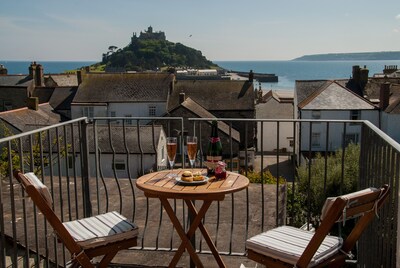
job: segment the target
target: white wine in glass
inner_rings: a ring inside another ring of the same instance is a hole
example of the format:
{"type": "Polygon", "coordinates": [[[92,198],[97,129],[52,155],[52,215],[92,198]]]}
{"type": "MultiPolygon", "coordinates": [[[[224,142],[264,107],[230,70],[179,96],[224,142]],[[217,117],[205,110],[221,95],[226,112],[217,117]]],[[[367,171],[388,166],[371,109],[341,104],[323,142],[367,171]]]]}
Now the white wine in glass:
{"type": "Polygon", "coordinates": [[[194,167],[197,151],[197,137],[193,136],[187,136],[187,150],[188,156],[192,170],[194,167]]]}

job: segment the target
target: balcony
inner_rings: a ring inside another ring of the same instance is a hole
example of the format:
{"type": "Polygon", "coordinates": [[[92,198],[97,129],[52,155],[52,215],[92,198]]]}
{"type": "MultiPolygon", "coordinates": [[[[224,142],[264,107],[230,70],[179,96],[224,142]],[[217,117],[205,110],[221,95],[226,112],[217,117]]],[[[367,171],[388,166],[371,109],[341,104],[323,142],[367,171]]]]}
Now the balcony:
{"type": "MultiPolygon", "coordinates": [[[[65,221],[116,210],[138,224],[140,231],[138,246],[121,252],[112,260],[116,267],[149,267],[167,266],[179,244],[180,239],[157,199],[147,199],[135,185],[135,179],[146,173],[167,168],[165,145],[165,136],[180,136],[177,161],[178,167],[189,167],[184,152],[183,136],[195,134],[199,137],[199,155],[203,155],[207,137],[210,131],[207,119],[159,118],[96,118],[90,121],[86,117],[25,133],[7,137],[0,140],[2,151],[0,195],[0,267],[27,267],[30,263],[40,267],[64,267],[70,255],[57,240],[42,215],[25,195],[20,185],[9,174],[16,168],[35,172],[50,189],[54,202],[54,211],[65,221]]],[[[312,191],[303,192],[299,187],[300,175],[311,183],[318,181],[326,186],[330,177],[329,158],[336,150],[347,151],[350,143],[358,143],[357,189],[389,183],[392,189],[389,201],[357,245],[355,264],[366,267],[395,267],[400,265],[398,224],[399,210],[399,199],[400,145],[367,121],[273,120],[219,119],[221,129],[225,161],[230,163],[231,171],[239,171],[249,177],[251,169],[257,171],[268,169],[275,178],[283,177],[285,182],[268,184],[263,172],[258,183],[251,183],[249,189],[227,196],[224,201],[213,204],[206,216],[204,223],[228,267],[239,267],[241,262],[247,267],[254,267],[255,263],[246,259],[245,240],[251,236],[279,225],[291,224],[300,216],[294,205],[300,194],[309,200],[313,200],[312,191]],[[321,163],[314,160],[317,154],[324,164],[318,177],[312,171],[314,166],[321,163]],[[238,120],[242,124],[240,133],[233,128],[238,120]],[[304,167],[301,175],[298,167],[304,167]]],[[[217,267],[206,244],[198,233],[195,243],[196,249],[207,267],[217,267]]],[[[341,192],[347,168],[354,164],[347,161],[343,153],[340,159],[337,181],[341,192]]],[[[188,211],[181,201],[170,200],[176,214],[186,225],[188,221],[188,211]]],[[[305,208],[303,215],[304,223],[314,223],[311,208],[305,208]]],[[[187,253],[179,263],[179,267],[190,267],[187,253]]],[[[196,164],[201,167],[203,158],[199,157],[196,164]]],[[[328,196],[327,188],[323,187],[324,194],[328,196]]]]}

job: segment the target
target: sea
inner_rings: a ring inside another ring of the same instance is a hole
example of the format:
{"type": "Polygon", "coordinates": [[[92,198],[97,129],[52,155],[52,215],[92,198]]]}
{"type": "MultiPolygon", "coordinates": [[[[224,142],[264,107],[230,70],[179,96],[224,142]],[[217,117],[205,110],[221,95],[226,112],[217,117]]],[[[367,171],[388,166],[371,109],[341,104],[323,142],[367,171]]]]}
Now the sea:
{"type": "Polygon", "coordinates": [[[261,83],[262,90],[267,90],[271,89],[278,90],[293,90],[295,85],[295,80],[308,80],[331,79],[348,79],[352,74],[352,66],[357,65],[361,67],[367,66],[365,67],[369,69],[369,76],[371,77],[376,73],[382,73],[386,65],[397,65],[400,69],[400,60],[372,61],[293,61],[291,60],[287,61],[213,61],[218,65],[228,70],[249,72],[251,70],[257,73],[271,73],[278,76],[278,83],[261,83]]]}
{"type": "MultiPolygon", "coordinates": [[[[272,83],[261,83],[262,90],[267,90],[271,89],[278,90],[293,90],[296,80],[340,79],[348,79],[352,74],[352,66],[357,65],[368,68],[370,77],[377,73],[382,73],[386,65],[396,65],[400,67],[400,60],[370,61],[297,61],[288,60],[284,61],[213,61],[223,68],[232,71],[238,71],[247,72],[251,70],[257,73],[270,73],[278,76],[278,82],[272,83]]],[[[76,69],[93,64],[96,61],[38,61],[37,63],[43,66],[45,74],[49,74],[62,73],[66,71],[76,69]]],[[[0,64],[4,65],[8,70],[8,74],[27,74],[31,61],[8,61],[0,60],[0,64]]]]}

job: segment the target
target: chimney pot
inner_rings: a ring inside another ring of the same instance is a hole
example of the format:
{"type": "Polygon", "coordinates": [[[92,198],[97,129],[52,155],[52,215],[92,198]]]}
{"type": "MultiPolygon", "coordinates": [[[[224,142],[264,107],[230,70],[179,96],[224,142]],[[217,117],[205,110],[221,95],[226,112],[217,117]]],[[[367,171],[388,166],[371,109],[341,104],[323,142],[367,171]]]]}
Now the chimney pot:
{"type": "Polygon", "coordinates": [[[39,100],[38,97],[28,97],[27,102],[27,107],[30,109],[37,111],[38,109],[39,100]]]}

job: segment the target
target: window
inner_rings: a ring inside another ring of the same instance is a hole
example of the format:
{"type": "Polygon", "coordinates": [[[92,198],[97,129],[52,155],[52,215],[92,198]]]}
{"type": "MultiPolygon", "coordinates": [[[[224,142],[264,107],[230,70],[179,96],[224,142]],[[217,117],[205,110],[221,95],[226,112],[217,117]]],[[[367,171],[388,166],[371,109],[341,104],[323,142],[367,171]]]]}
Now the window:
{"type": "Polygon", "coordinates": [[[312,111],[312,119],[317,119],[315,120],[321,119],[321,111],[317,110],[313,110],[315,111],[312,111]]]}
{"type": "Polygon", "coordinates": [[[83,116],[90,118],[93,118],[94,116],[94,107],[83,107],[83,116]]]}
{"type": "MultiPolygon", "coordinates": [[[[125,119],[125,123],[128,125],[132,125],[133,121],[132,123],[132,119],[125,119]]],[[[128,118],[133,116],[131,115],[125,115],[125,117],[129,117],[128,118]]]]}
{"type": "Polygon", "coordinates": [[[149,105],[149,116],[156,116],[156,106],[152,105],[149,105]]]}
{"type": "MultiPolygon", "coordinates": [[[[109,113],[109,117],[116,117],[116,112],[114,111],[110,111],[109,113]]],[[[112,119],[110,119],[110,122],[114,122],[114,123],[118,120],[112,119]]]]}
{"type": "Polygon", "coordinates": [[[120,160],[116,159],[113,164],[112,169],[115,170],[113,169],[118,170],[125,170],[125,162],[124,160],[120,160]]]}
{"type": "Polygon", "coordinates": [[[352,110],[350,113],[350,120],[360,120],[361,118],[361,111],[359,110],[352,110]]]}
{"type": "Polygon", "coordinates": [[[321,146],[320,141],[321,137],[321,133],[317,132],[313,132],[312,134],[311,145],[313,147],[319,147],[321,146]]]}

